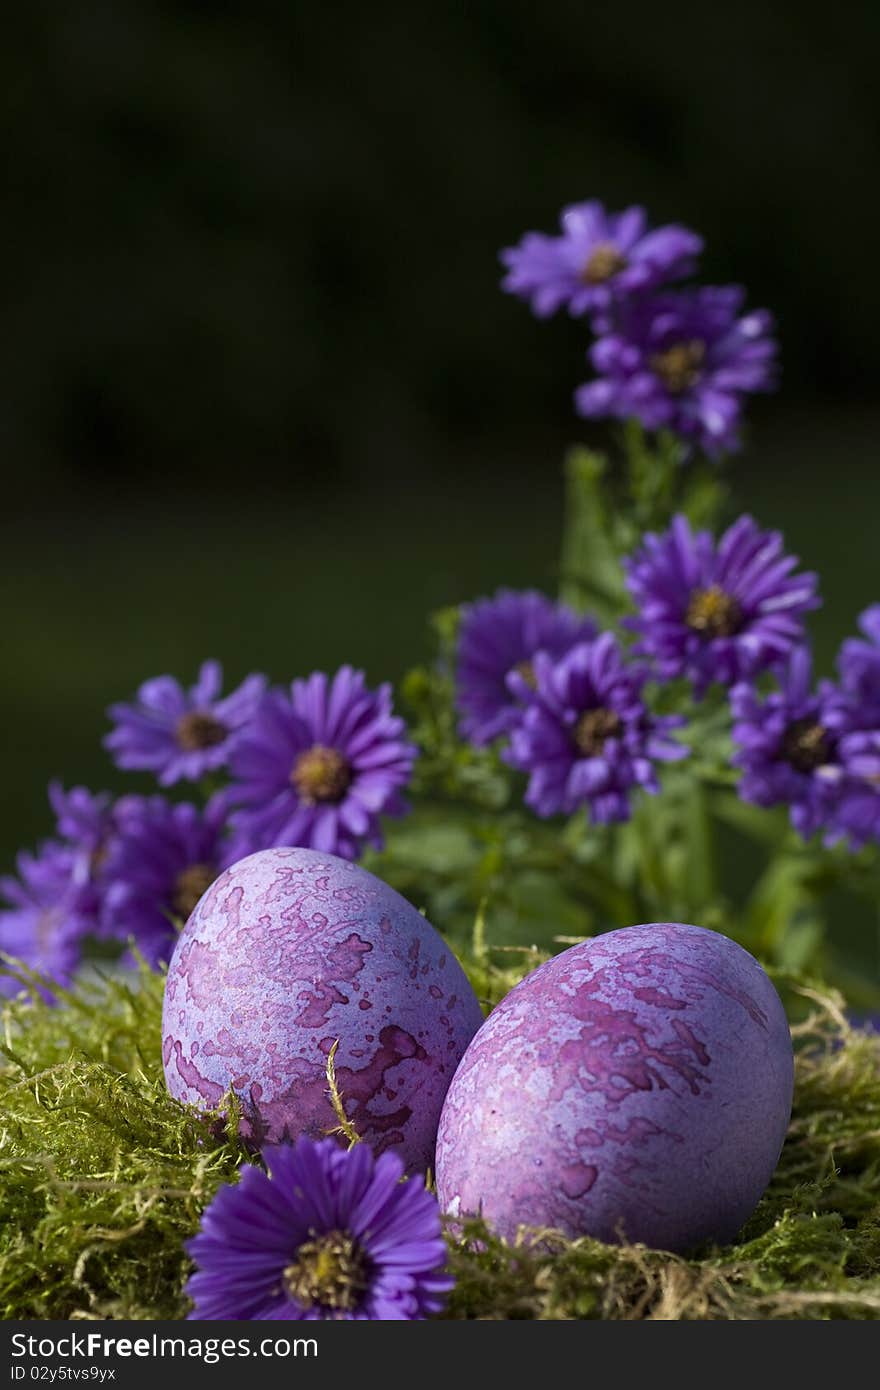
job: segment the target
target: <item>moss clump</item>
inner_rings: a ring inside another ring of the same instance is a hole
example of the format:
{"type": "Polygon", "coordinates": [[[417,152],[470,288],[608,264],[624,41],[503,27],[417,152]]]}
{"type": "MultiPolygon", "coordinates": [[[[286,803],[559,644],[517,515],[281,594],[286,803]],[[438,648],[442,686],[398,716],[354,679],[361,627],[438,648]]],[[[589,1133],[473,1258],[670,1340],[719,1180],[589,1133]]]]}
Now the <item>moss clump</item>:
{"type": "Polygon", "coordinates": [[[201,1211],[221,1183],[232,1180],[245,1154],[240,1142],[226,1133],[215,1117],[197,1118],[171,1099],[165,1087],[160,1054],[163,977],[144,969],[130,982],[97,978],[62,996],[59,1008],[51,1009],[38,999],[8,1004],[2,1010],[0,1089],[0,1316],[7,1318],[172,1318],[182,1316],[181,1287],[189,1266],[181,1243],[197,1229],[201,1211]]]}
{"type": "MultiPolygon", "coordinates": [[[[230,1121],[189,1113],[168,1097],[159,1056],[162,977],[143,968],[135,980],[96,977],[62,996],[59,1008],[48,1008],[36,995],[3,1006],[0,1076],[0,1314],[5,1318],[172,1318],[186,1315],[181,1289],[190,1267],[182,1246],[214,1192],[249,1158],[230,1121]]],[[[789,1137],[771,1186],[737,1244],[686,1259],[639,1247],[610,1247],[588,1239],[571,1242],[553,1233],[524,1233],[515,1245],[504,1244],[476,1220],[449,1230],[450,1263],[457,1282],[446,1316],[470,1319],[880,1318],[880,1039],[849,1028],[836,997],[797,986],[788,991],[793,1014],[811,1011],[794,1029],[798,1046],[795,1102],[789,1137]]],[[[479,946],[471,969],[478,990],[494,998],[515,979],[514,958],[507,954],[497,968],[479,946]]]]}

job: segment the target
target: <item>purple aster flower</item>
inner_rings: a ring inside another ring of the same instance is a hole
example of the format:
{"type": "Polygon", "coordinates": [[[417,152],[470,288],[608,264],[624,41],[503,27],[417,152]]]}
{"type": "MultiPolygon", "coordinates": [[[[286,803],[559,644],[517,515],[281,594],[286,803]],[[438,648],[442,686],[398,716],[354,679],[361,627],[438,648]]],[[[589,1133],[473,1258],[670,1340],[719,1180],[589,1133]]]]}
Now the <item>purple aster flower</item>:
{"type": "Polygon", "coordinates": [[[529,684],[533,681],[533,660],[539,650],[559,659],[577,643],[594,639],[597,631],[595,622],[535,591],[517,592],[502,589],[493,597],[462,606],[457,655],[456,702],[462,717],[460,723],[461,735],[476,745],[484,745],[515,727],[522,715],[522,701],[509,684],[511,675],[517,673],[529,684]]]}
{"type": "Polygon", "coordinates": [[[203,1214],[200,1231],[186,1246],[198,1267],[185,1288],[195,1305],[188,1318],[198,1320],[419,1320],[440,1311],[453,1280],[443,1272],[446,1254],[437,1202],[418,1176],[402,1183],[403,1164],[390,1152],[376,1158],[365,1143],[345,1151],[332,1139],[315,1141],[303,1136],[294,1146],[269,1147],[262,1152],[270,1176],[253,1166],[244,1168],[238,1185],[222,1187],[203,1214]]]}
{"type": "MultiPolygon", "coordinates": [[[[827,839],[831,843],[844,838],[855,851],[870,842],[880,842],[880,728],[868,729],[854,729],[844,734],[839,743],[839,755],[843,773],[843,781],[827,839]]],[[[850,720],[858,718],[858,708],[850,708],[850,720]]]]}
{"type": "Polygon", "coordinates": [[[645,213],[641,207],[631,207],[618,214],[608,214],[599,201],[589,201],[566,208],[561,215],[562,236],[551,236],[534,232],[526,234],[518,246],[501,251],[501,259],[508,271],[501,288],[530,301],[534,314],[546,318],[566,303],[572,316],[607,311],[616,299],[690,274],[703,245],[701,238],[686,228],[674,224],[648,231],[645,213]]]}
{"type": "Polygon", "coordinates": [[[218,875],[225,861],[221,838],[223,824],[221,803],[215,797],[204,812],[189,803],[171,804],[162,797],[129,796],[116,803],[115,813],[116,827],[107,852],[101,910],[102,929],[106,935],[126,939],[131,937],[151,965],[170,959],[179,926],[185,923],[196,904],[218,875]]]}
{"type": "Polygon", "coordinates": [[[331,678],[320,672],[292,683],[290,697],[280,689],[267,692],[250,726],[233,751],[230,767],[232,784],[224,794],[227,804],[240,807],[231,818],[234,836],[231,853],[234,860],[262,848],[286,845],[309,847],[353,860],[366,842],[381,848],[380,813],[396,817],[406,810],[398,789],[408,781],[417,750],[404,740],[404,722],[392,713],[391,687],[386,684],[373,691],[366,688],[364,674],[345,665],[331,678]]]}
{"type": "Polygon", "coordinates": [[[801,615],[819,605],[814,573],[792,574],[798,558],[784,554],[782,535],[761,530],[749,516],[741,516],[716,543],[709,531],[692,532],[685,516],[677,515],[666,533],[645,535],[642,549],[625,563],[627,582],[639,615],[625,622],[640,636],[636,652],[650,657],[661,680],[687,675],[700,695],[713,680],[729,686],[759,671],[784,664],[792,650],[805,640],[801,615]]]}
{"type": "Polygon", "coordinates": [[[520,724],[512,731],[510,751],[504,756],[512,765],[530,774],[525,800],[542,818],[588,807],[594,823],[629,819],[631,790],[639,787],[651,793],[659,790],[653,763],[683,759],[689,751],[668,736],[684,722],[678,716],[652,717],[641,696],[647,676],[645,668],[625,661],[614,636],[605,632],[592,643],[580,643],[556,663],[543,652],[534,657],[534,690],[518,677],[522,698],[529,701],[520,724]]]}
{"type": "MultiPolygon", "coordinates": [[[[46,977],[63,985],[68,984],[79,961],[82,925],[78,909],[78,890],[74,875],[75,855],[69,848],[54,842],[47,842],[36,856],[23,852],[17,858],[18,877],[0,877],[0,896],[9,906],[0,909],[0,994],[15,995],[21,988],[19,981],[3,972],[2,954],[13,957],[46,977]]],[[[45,989],[40,993],[51,1003],[52,991],[45,989]]]]}
{"type": "MultiPolygon", "coordinates": [[[[11,905],[9,910],[0,910],[0,950],[25,962],[34,970],[67,985],[79,961],[83,936],[98,930],[101,898],[100,870],[112,824],[111,799],[107,793],[96,797],[81,786],[65,793],[59,783],[51,783],[48,796],[56,817],[59,840],[45,843],[37,857],[23,852],[17,862],[20,877],[0,879],[0,895],[11,905]]],[[[8,977],[0,981],[0,993],[16,992],[17,982],[8,977]]],[[[41,991],[47,999],[51,998],[49,991],[41,991]]]]}
{"type": "Polygon", "coordinates": [[[751,683],[739,683],[730,694],[734,720],[732,735],[738,749],[732,761],[744,770],[738,792],[743,799],[761,806],[788,804],[792,825],[806,840],[828,823],[838,800],[843,776],[839,753],[840,734],[846,719],[845,705],[839,692],[828,682],[822,682],[815,694],[811,688],[812,666],[809,650],[805,646],[794,651],[780,689],[761,699],[751,683]]]}
{"type": "Polygon", "coordinates": [[[864,711],[864,717],[867,723],[880,723],[880,605],[872,605],[859,616],[859,626],[867,640],[852,638],[843,642],[838,658],[838,670],[842,688],[864,711]]]}
{"type": "Polygon", "coordinates": [[[75,787],[65,792],[61,783],[54,781],[49,785],[49,801],[56,818],[58,834],[70,844],[81,848],[94,856],[102,851],[111,832],[113,820],[112,799],[110,793],[95,794],[82,787],[75,787]]]}
{"type": "Polygon", "coordinates": [[[56,817],[57,833],[71,852],[73,880],[77,890],[76,909],[84,933],[98,930],[103,882],[103,871],[115,822],[114,804],[109,793],[94,794],[82,787],[75,787],[66,793],[60,783],[52,782],[49,788],[49,800],[56,817]]]}
{"type": "Polygon", "coordinates": [[[831,827],[826,837],[829,842],[845,839],[854,850],[870,842],[880,841],[880,605],[872,605],[860,615],[859,626],[865,637],[848,639],[842,644],[837,661],[842,698],[838,753],[843,772],[843,780],[831,827]]]}
{"type": "Polygon", "coordinates": [[[120,768],[127,770],[146,770],[155,773],[161,786],[169,786],[180,780],[195,781],[226,764],[238,733],[250,720],[267,684],[263,675],[251,675],[232,693],[221,699],[222,669],[216,661],[203,662],[197,683],[187,692],[169,675],[148,680],[138,689],[136,705],[113,704],[108,712],[117,725],[103,741],[120,768]]]}
{"type": "Polygon", "coordinates": [[[649,430],[665,429],[697,444],[713,457],[737,447],[742,395],[774,388],[773,360],[776,353],[772,316],[764,309],[741,315],[744,292],[740,286],[707,287],[647,296],[626,304],[616,329],[595,341],[589,356],[599,378],[578,388],[575,397],[576,410],[585,418],[637,418],[649,430]]]}

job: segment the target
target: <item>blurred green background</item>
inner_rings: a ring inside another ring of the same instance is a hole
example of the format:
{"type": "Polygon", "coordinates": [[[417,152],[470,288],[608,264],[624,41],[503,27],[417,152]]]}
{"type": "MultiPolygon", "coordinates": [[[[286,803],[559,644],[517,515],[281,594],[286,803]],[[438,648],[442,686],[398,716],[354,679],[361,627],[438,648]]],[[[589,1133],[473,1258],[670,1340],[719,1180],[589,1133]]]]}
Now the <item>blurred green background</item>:
{"type": "Polygon", "coordinates": [[[230,3],[71,2],[60,8],[38,3],[7,15],[1,54],[6,177],[1,413],[4,466],[0,576],[5,793],[0,810],[0,866],[51,828],[44,793],[50,776],[99,788],[125,785],[100,748],[105,706],[160,671],[191,680],[202,657],[220,656],[232,681],[257,668],[280,680],[347,660],[390,679],[427,654],[426,613],[502,584],[554,586],[561,507],[560,457],[570,443],[603,439],[574,418],[570,393],[584,375],[584,326],[564,319],[542,324],[498,288],[497,250],[531,228],[551,229],[561,204],[591,196],[694,225],[706,237],[705,278],[741,281],[779,316],[784,390],[752,409],[749,446],[734,470],[738,498],[822,573],[825,606],[811,625],[824,666],[862,607],[880,596],[874,516],[880,494],[875,448],[880,334],[877,66],[880,8],[847,5],[845,24],[802,5],[539,6],[487,0],[477,6],[230,3]]]}

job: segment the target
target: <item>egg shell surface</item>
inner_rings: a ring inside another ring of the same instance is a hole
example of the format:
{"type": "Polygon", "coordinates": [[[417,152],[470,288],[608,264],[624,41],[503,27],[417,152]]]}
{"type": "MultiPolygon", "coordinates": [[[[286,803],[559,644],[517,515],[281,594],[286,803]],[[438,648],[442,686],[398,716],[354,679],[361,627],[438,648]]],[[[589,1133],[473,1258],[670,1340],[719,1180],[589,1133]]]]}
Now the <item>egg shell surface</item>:
{"type": "Polygon", "coordinates": [[[243,1132],[257,1144],[325,1135],[339,1123],[330,1103],[326,1071],[329,1052],[337,1038],[336,1080],[354,1129],[378,1152],[397,1152],[409,1173],[433,1166],[437,1125],[446,1091],[466,1046],[482,1021],[482,1012],[469,982],[446,942],[407,901],[375,876],[349,861],[304,848],[277,848],[255,853],[225,870],[198,903],[179,938],[169,966],[163,1009],[163,1058],[167,1085],[173,1097],[204,1109],[217,1107],[230,1085],[242,1100],[243,1132]]]}
{"type": "Polygon", "coordinates": [[[447,1094],[438,1134],[436,1178],[441,1207],[456,1215],[481,1212],[499,1233],[511,1239],[520,1224],[560,1229],[571,1237],[588,1234],[608,1242],[624,1239],[674,1251],[733,1238],[754,1209],[776,1166],[791,1112],[793,1060],[790,1032],[782,1004],[767,974],[743,948],[720,934],[687,924],[661,923],[622,928],[573,947],[536,969],[499,1004],[471,1042],[447,1094]]]}

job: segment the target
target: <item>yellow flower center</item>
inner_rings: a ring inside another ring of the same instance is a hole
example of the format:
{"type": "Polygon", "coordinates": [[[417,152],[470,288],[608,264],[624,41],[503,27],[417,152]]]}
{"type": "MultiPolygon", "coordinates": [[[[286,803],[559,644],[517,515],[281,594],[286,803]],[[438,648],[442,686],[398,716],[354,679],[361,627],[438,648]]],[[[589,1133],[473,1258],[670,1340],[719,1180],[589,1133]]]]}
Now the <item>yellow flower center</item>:
{"type": "Polygon", "coordinates": [[[588,285],[600,285],[627,267],[626,257],[610,241],[595,245],[581,272],[581,280],[588,285]]]}
{"type": "Polygon", "coordinates": [[[188,919],[196,905],[217,877],[217,871],[214,866],[206,862],[198,862],[190,865],[178,874],[175,881],[172,902],[175,914],[184,920],[188,919]]]}
{"type": "Polygon", "coordinates": [[[617,713],[605,708],[598,708],[585,711],[580,715],[573,729],[573,741],[578,751],[587,757],[598,756],[602,751],[607,740],[618,735],[622,727],[621,721],[617,713]]]}
{"type": "Polygon", "coordinates": [[[733,636],[740,630],[743,620],[742,610],[737,600],[723,591],[720,587],[713,585],[703,589],[694,590],[691,594],[685,618],[688,627],[708,639],[733,636]]]}
{"type": "Polygon", "coordinates": [[[797,770],[804,773],[811,772],[827,761],[830,751],[826,730],[821,724],[809,717],[804,717],[791,723],[787,729],[783,738],[781,748],[783,757],[797,770]]]}
{"type": "Polygon", "coordinates": [[[513,669],[522,679],[529,688],[533,690],[537,688],[537,682],[532,662],[529,660],[525,660],[516,664],[513,669]]]}
{"type": "Polygon", "coordinates": [[[352,769],[346,758],[335,749],[320,744],[316,744],[297,757],[290,775],[290,780],[301,800],[309,804],[341,801],[350,784],[352,779],[352,769]]]}
{"type": "Polygon", "coordinates": [[[364,1255],[351,1236],[339,1231],[332,1231],[313,1238],[299,1247],[294,1261],[284,1269],[282,1277],[285,1292],[305,1309],[320,1305],[343,1312],[354,1310],[359,1306],[368,1287],[367,1267],[364,1255]]]}
{"type": "Polygon", "coordinates": [[[221,722],[208,713],[197,711],[192,711],[183,715],[179,720],[176,727],[176,735],[179,746],[185,751],[196,751],[215,746],[223,742],[227,736],[227,730],[221,722]]]}
{"type": "Polygon", "coordinates": [[[705,342],[697,339],[674,344],[665,351],[651,356],[649,364],[651,369],[660,379],[668,392],[675,395],[682,394],[694,386],[699,378],[706,352],[705,342]]]}

